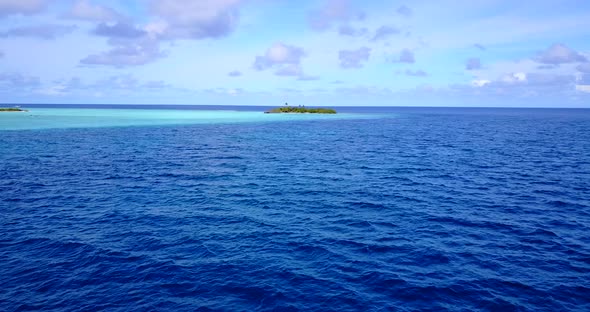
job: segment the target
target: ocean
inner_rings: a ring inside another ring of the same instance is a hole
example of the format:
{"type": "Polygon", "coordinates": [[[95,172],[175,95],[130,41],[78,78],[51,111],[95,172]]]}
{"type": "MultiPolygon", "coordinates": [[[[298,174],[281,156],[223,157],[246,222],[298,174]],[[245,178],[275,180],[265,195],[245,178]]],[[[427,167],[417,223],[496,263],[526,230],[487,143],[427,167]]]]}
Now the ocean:
{"type": "Polygon", "coordinates": [[[265,107],[167,106],[100,106],[30,105],[28,113],[0,113],[0,310],[9,311],[387,311],[590,311],[590,109],[411,108],[339,108],[337,116],[263,114],[265,107]]]}

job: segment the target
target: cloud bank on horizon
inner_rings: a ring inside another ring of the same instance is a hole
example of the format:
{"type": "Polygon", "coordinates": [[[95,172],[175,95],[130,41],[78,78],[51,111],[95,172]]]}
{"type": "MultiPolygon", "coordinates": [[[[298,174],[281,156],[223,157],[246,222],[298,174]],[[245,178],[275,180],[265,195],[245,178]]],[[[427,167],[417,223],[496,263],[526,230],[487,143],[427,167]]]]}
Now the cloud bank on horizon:
{"type": "Polygon", "coordinates": [[[272,105],[287,102],[309,105],[502,106],[590,107],[590,8],[587,0],[536,1],[534,5],[503,0],[452,1],[367,1],[337,0],[268,1],[252,0],[126,0],[0,0],[0,103],[104,103],[272,105]]]}

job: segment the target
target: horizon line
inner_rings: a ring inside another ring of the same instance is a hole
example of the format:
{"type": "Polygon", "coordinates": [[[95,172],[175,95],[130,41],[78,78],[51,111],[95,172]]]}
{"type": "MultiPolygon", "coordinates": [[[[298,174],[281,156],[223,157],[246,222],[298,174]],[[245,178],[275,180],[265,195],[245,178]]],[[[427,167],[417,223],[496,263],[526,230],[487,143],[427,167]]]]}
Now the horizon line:
{"type": "MultiPolygon", "coordinates": [[[[332,105],[323,106],[311,105],[308,107],[320,107],[363,108],[459,108],[492,109],[574,109],[590,109],[590,107],[570,106],[559,107],[557,106],[446,106],[418,105],[412,106],[398,105],[360,106],[346,105],[342,106],[332,105]]],[[[232,107],[230,106],[239,107],[281,107],[286,105],[260,105],[238,104],[160,104],[139,104],[119,103],[115,104],[109,103],[89,103],[85,104],[81,103],[30,103],[26,104],[18,103],[0,103],[0,105],[6,105],[19,106],[23,107],[29,105],[53,105],[76,106],[99,106],[103,105],[122,106],[199,106],[225,106],[232,107]]],[[[289,105],[292,106],[300,106],[298,105],[289,105]]]]}

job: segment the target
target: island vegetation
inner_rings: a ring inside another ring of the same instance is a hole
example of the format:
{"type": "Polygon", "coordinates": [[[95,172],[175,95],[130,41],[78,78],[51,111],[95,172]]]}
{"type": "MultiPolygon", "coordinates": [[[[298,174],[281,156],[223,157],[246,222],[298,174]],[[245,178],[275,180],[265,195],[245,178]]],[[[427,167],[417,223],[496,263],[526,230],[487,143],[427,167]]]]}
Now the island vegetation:
{"type": "Polygon", "coordinates": [[[284,107],[282,107],[274,108],[274,109],[264,112],[267,113],[294,113],[303,114],[307,113],[314,114],[334,114],[338,113],[333,109],[327,108],[307,108],[304,106],[290,106],[286,103],[284,107]]]}
{"type": "Polygon", "coordinates": [[[22,109],[18,107],[4,108],[0,107],[0,112],[26,112],[27,110],[22,109]]]}

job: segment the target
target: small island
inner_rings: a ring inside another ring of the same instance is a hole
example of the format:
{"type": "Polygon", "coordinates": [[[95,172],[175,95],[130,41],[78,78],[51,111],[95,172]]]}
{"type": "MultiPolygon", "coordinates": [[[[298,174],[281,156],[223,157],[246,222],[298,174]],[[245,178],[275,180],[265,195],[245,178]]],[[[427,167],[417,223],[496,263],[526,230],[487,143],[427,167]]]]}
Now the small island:
{"type": "Polygon", "coordinates": [[[327,108],[307,108],[304,106],[300,106],[296,107],[285,104],[285,106],[283,107],[274,108],[274,109],[264,112],[267,113],[287,113],[304,114],[308,113],[313,114],[334,114],[338,113],[333,109],[327,108]]]}
{"type": "Polygon", "coordinates": [[[6,108],[4,108],[0,107],[0,112],[27,112],[27,110],[22,109],[18,107],[6,108]]]}

